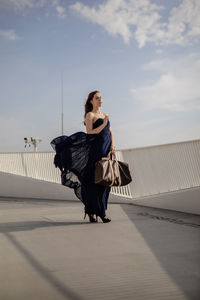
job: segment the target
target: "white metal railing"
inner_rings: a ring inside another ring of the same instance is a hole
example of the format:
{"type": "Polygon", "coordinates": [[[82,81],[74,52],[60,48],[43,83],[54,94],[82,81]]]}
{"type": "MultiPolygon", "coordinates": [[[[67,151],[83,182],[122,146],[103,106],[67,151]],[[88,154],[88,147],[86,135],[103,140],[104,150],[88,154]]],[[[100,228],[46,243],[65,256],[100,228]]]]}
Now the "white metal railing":
{"type": "MultiPolygon", "coordinates": [[[[121,187],[111,187],[111,193],[122,197],[135,198],[173,191],[200,186],[200,140],[193,140],[191,141],[187,141],[175,143],[137,148],[120,150],[116,151],[117,159],[128,163],[131,173],[133,181],[129,185],[121,187]]],[[[61,184],[60,173],[59,169],[54,166],[53,161],[55,152],[12,152],[10,153],[0,153],[0,171],[29,177],[61,184]]]]}
{"type": "MultiPolygon", "coordinates": [[[[33,178],[61,184],[60,170],[54,166],[53,162],[55,154],[55,152],[14,152],[12,153],[0,153],[0,171],[29,177],[33,178]]],[[[124,197],[128,198],[132,198],[130,187],[128,184],[127,186],[117,187],[111,187],[111,193],[124,197]]],[[[121,154],[118,150],[116,154],[118,160],[123,160],[122,152],[121,154]]]]}
{"type": "Polygon", "coordinates": [[[190,140],[192,141],[187,141],[146,147],[122,150],[124,160],[128,162],[133,179],[133,180],[130,184],[132,196],[135,198],[169,192],[200,186],[200,140],[190,140]]]}

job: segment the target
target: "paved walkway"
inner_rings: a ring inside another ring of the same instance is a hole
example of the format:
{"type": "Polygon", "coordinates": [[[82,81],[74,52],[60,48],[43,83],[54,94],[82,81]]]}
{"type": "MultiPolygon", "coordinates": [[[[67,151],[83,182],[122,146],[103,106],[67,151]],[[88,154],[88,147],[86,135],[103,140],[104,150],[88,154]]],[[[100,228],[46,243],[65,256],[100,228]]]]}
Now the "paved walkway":
{"type": "Polygon", "coordinates": [[[172,299],[176,300],[189,299],[200,300],[200,217],[192,215],[125,204],[109,204],[107,214],[113,221],[104,225],[99,219],[99,223],[89,223],[88,217],[83,221],[83,206],[81,202],[23,201],[5,200],[1,198],[0,205],[0,300],[44,300],[59,300],[63,299],[76,300],[98,300],[102,299],[107,300],[128,299],[141,300],[172,299]]]}

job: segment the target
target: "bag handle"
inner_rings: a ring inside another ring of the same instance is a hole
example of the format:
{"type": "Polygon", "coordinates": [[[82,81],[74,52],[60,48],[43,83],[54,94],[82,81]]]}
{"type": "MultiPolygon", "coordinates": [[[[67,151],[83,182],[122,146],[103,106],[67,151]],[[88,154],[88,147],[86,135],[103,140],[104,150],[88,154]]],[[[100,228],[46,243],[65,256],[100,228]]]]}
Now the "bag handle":
{"type": "MultiPolygon", "coordinates": [[[[106,157],[103,157],[100,159],[105,160],[111,160],[111,151],[109,151],[106,157]]],[[[115,157],[114,160],[117,160],[116,155],[115,153],[114,156],[115,157]]]]}
{"type": "MultiPolygon", "coordinates": [[[[118,173],[119,182],[119,186],[121,186],[121,174],[120,174],[118,161],[116,157],[116,156],[115,152],[114,154],[116,162],[116,169],[118,173]]],[[[110,166],[112,177],[112,182],[109,186],[111,187],[114,183],[114,172],[112,166],[111,160],[110,158],[109,160],[110,166]]],[[[107,157],[111,158],[110,157],[111,153],[111,151],[109,152],[107,157]]]]}

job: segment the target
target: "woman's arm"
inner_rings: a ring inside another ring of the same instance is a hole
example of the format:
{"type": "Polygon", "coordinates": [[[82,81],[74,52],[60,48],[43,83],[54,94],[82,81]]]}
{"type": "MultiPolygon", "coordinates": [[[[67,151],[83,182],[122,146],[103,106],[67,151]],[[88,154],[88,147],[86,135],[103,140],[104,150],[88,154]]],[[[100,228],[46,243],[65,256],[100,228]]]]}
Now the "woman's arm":
{"type": "Polygon", "coordinates": [[[104,120],[103,124],[102,124],[96,128],[94,130],[93,127],[93,114],[90,112],[89,111],[86,115],[85,121],[86,125],[86,130],[88,134],[97,134],[101,132],[105,126],[106,126],[107,122],[108,121],[104,120]]]}
{"type": "Polygon", "coordinates": [[[114,137],[111,129],[109,126],[109,128],[111,135],[111,145],[110,149],[111,153],[113,153],[114,155],[115,151],[114,141],[114,137]]]}

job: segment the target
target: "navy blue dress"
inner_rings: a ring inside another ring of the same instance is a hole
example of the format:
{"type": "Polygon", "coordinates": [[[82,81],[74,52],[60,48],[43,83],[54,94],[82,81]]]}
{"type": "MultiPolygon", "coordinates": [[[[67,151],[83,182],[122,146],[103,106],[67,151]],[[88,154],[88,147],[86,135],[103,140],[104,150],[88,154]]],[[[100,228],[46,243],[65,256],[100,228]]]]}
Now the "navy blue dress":
{"type": "MultiPolygon", "coordinates": [[[[84,132],[77,132],[69,136],[60,136],[53,139],[50,144],[56,152],[54,159],[55,167],[59,167],[61,174],[61,181],[62,185],[73,188],[76,196],[84,203],[85,213],[91,214],[95,214],[103,218],[106,214],[108,199],[111,187],[103,186],[94,183],[94,170],[95,162],[108,155],[111,145],[110,121],[108,120],[107,124],[99,134],[88,134],[84,132]]],[[[93,124],[93,129],[99,127],[103,122],[104,118],[98,118],[93,124]]]]}

